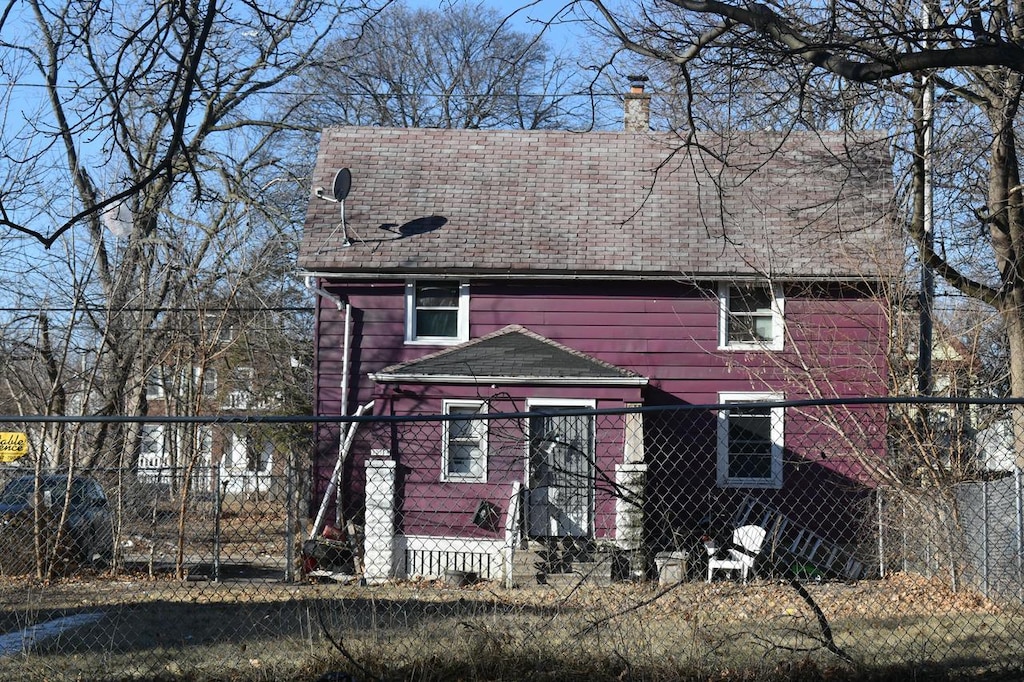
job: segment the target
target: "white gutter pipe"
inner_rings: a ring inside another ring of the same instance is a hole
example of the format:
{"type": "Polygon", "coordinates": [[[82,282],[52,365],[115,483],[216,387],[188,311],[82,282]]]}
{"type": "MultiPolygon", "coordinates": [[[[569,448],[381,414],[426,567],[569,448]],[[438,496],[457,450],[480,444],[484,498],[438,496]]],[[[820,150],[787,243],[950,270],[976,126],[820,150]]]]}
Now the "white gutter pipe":
{"type": "MultiPolygon", "coordinates": [[[[341,383],[341,415],[348,416],[348,404],[350,361],[351,333],[351,305],[346,301],[344,308],[345,319],[343,345],[343,367],[341,383]]],[[[341,527],[343,522],[342,501],[342,490],[340,485],[337,490],[336,511],[336,527],[341,527]]],[[[345,456],[339,450],[339,460],[345,456]]]]}
{"type": "Polygon", "coordinates": [[[308,290],[333,302],[339,311],[343,309],[344,302],[341,297],[331,293],[324,289],[314,284],[316,276],[308,273],[304,278],[304,285],[308,290]]]}
{"type": "MultiPolygon", "coordinates": [[[[317,285],[313,275],[307,274],[304,279],[306,288],[316,294],[334,303],[337,309],[344,312],[344,327],[340,409],[341,416],[348,416],[349,388],[349,378],[351,367],[352,309],[351,304],[339,296],[317,285]]],[[[316,536],[322,528],[323,521],[322,517],[326,510],[326,504],[332,495],[336,494],[336,526],[341,527],[343,521],[342,496],[342,487],[336,484],[338,478],[355,430],[355,423],[351,423],[345,436],[339,436],[339,447],[338,460],[330,484],[322,502],[311,538],[316,536]]],[[[372,407],[372,401],[366,408],[372,407]]]]}

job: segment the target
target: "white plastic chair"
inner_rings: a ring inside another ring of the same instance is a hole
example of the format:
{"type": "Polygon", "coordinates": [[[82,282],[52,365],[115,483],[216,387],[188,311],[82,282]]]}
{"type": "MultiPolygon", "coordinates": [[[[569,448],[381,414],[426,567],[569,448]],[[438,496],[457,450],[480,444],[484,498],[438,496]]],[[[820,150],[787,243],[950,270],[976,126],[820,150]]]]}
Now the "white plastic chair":
{"type": "Polygon", "coordinates": [[[743,549],[733,548],[728,549],[729,556],[725,558],[717,558],[709,555],[707,582],[711,583],[714,570],[740,570],[743,584],[747,583],[749,573],[753,567],[756,556],[760,553],[766,534],[766,529],[756,525],[747,525],[735,529],[733,535],[733,544],[743,549]]]}

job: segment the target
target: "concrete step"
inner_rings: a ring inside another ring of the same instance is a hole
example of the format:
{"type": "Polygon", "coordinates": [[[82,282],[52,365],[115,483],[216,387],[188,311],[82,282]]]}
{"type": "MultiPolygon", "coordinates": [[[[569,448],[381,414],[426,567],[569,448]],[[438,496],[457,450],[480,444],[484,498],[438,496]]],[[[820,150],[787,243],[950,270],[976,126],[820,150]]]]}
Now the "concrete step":
{"type": "Polygon", "coordinates": [[[525,549],[518,549],[513,558],[513,581],[521,585],[541,583],[542,584],[571,586],[583,581],[605,585],[617,580],[634,580],[635,569],[630,563],[632,559],[625,553],[606,548],[589,548],[585,551],[576,548],[564,549],[558,545],[552,546],[539,541],[530,541],[525,549]]]}

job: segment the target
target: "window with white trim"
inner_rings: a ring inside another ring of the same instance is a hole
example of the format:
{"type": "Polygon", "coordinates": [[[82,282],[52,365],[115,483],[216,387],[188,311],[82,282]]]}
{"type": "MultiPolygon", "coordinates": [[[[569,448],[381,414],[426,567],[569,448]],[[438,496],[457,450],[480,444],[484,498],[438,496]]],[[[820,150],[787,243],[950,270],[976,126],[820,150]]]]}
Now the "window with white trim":
{"type": "Polygon", "coordinates": [[[163,371],[159,368],[153,368],[147,375],[145,393],[147,400],[161,400],[166,397],[164,376],[163,371]]]}
{"type": "Polygon", "coordinates": [[[199,387],[202,396],[206,398],[211,398],[215,396],[217,392],[217,369],[209,367],[203,368],[196,367],[194,370],[195,380],[199,387]]]}
{"type": "Polygon", "coordinates": [[[168,466],[166,442],[166,432],[164,424],[143,424],[141,431],[139,460],[138,465],[140,470],[147,470],[158,469],[168,466]]]}
{"type": "Polygon", "coordinates": [[[255,376],[255,370],[251,367],[233,367],[228,378],[229,389],[225,397],[223,407],[227,409],[244,410],[257,407],[253,399],[254,395],[253,391],[255,376]]]}
{"type": "Polygon", "coordinates": [[[781,288],[764,283],[737,284],[722,283],[719,287],[720,322],[719,327],[719,347],[725,349],[754,350],[779,350],[783,349],[784,329],[784,301],[781,288]]]}
{"type": "Polygon", "coordinates": [[[452,344],[469,340],[469,284],[453,281],[411,281],[406,283],[406,343],[452,344]]]}
{"type": "Polygon", "coordinates": [[[721,487],[779,488],[782,484],[783,449],[784,445],[783,408],[765,404],[782,400],[783,395],[771,393],[719,393],[720,405],[736,405],[719,410],[718,422],[717,482],[721,487]]]}
{"type": "MultiPolygon", "coordinates": [[[[446,481],[481,482],[486,480],[487,431],[487,419],[452,419],[444,421],[444,430],[441,478],[446,481]]],[[[476,401],[444,401],[444,414],[453,416],[483,414],[487,411],[485,404],[476,401]]]]}

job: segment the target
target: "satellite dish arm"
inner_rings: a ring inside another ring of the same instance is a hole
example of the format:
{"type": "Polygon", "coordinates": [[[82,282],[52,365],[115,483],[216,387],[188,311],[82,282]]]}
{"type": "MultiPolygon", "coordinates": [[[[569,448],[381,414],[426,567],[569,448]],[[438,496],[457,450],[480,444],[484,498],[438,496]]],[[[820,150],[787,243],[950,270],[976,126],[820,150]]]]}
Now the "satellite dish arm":
{"type": "Polygon", "coordinates": [[[326,196],[324,187],[318,187],[313,191],[317,197],[328,202],[340,204],[341,220],[341,226],[344,239],[343,246],[347,247],[351,245],[348,235],[345,214],[345,200],[349,193],[351,186],[351,171],[347,168],[341,168],[335,175],[332,185],[332,190],[333,196],[326,196]]]}
{"type": "Polygon", "coordinates": [[[314,192],[316,197],[323,200],[334,203],[338,203],[338,200],[325,194],[325,188],[321,187],[317,187],[314,192]]]}

